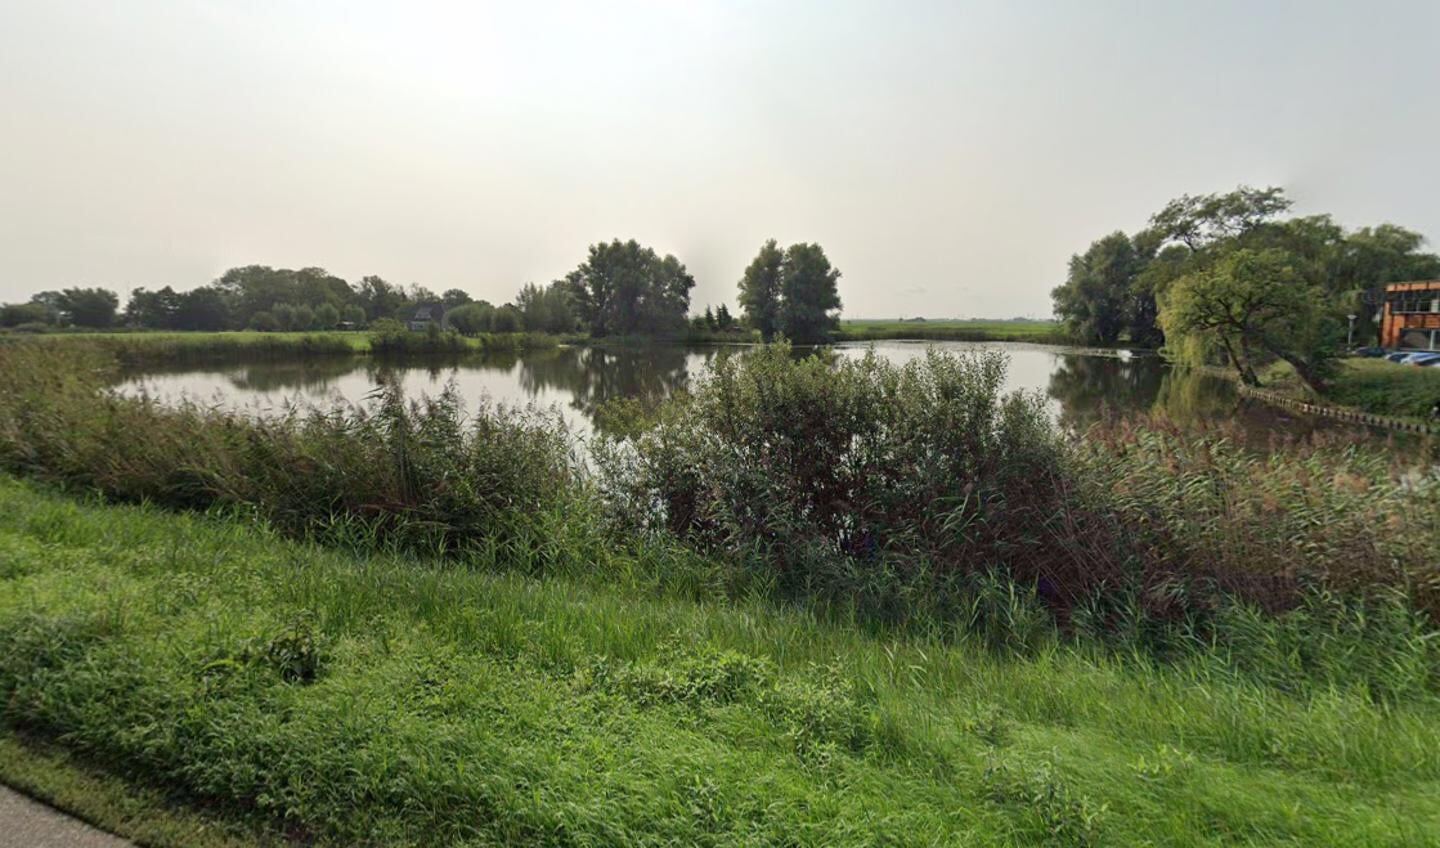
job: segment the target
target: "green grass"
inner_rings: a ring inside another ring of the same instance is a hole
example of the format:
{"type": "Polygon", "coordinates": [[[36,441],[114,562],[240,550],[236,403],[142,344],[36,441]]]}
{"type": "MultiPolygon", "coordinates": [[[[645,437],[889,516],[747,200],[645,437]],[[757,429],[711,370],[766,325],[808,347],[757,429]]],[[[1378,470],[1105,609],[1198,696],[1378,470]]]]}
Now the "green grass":
{"type": "MultiPolygon", "coordinates": [[[[1431,409],[1440,398],[1440,368],[1415,366],[1368,358],[1349,358],[1342,361],[1340,369],[1322,400],[1378,415],[1428,419],[1431,409]]],[[[1266,388],[1293,394],[1297,397],[1314,397],[1288,364],[1277,363],[1266,370],[1261,379],[1266,388]]]]}
{"type": "Polygon", "coordinates": [[[922,321],[872,320],[842,320],[836,337],[836,341],[859,341],[893,339],[976,341],[1019,341],[1041,343],[1064,344],[1071,341],[1062,324],[1051,321],[940,320],[922,321]]]}
{"type": "Polygon", "coordinates": [[[160,848],[243,848],[247,846],[284,844],[282,840],[236,821],[227,821],[194,808],[151,787],[133,785],[116,776],[93,768],[60,746],[20,734],[0,735],[0,781],[110,833],[120,834],[140,844],[160,848]]]}
{"type": "Polygon", "coordinates": [[[756,600],[732,602],[685,571],[614,561],[602,571],[526,579],[483,557],[462,563],[322,550],[235,520],[82,503],[0,477],[0,709],[8,733],[41,740],[158,798],[180,798],[233,825],[325,844],[727,844],[1214,845],[1229,844],[1440,845],[1440,704],[1428,697],[1383,707],[1360,691],[1323,690],[1301,697],[1254,684],[1202,658],[1166,666],[1049,643],[1026,658],[1002,658],[969,643],[891,634],[756,600]]]}

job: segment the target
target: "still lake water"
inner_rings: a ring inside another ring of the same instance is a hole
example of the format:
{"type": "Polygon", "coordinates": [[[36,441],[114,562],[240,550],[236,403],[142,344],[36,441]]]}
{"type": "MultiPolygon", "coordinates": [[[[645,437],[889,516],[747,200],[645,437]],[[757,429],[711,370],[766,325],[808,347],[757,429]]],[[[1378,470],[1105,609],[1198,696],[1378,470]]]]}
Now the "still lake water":
{"type": "MultiPolygon", "coordinates": [[[[469,406],[485,398],[508,405],[554,407],[581,436],[595,431],[596,409],[612,398],[630,397],[653,403],[699,380],[715,357],[743,354],[745,346],[654,346],[614,349],[567,347],[523,353],[478,353],[445,360],[419,359],[384,361],[365,356],[150,370],[127,375],[119,389],[173,401],[179,398],[270,415],[290,404],[321,407],[362,402],[382,384],[400,384],[408,397],[436,396],[452,381],[469,406]]],[[[1107,416],[1159,412],[1188,429],[1238,423],[1244,440],[1260,447],[1276,439],[1305,438],[1313,432],[1351,429],[1334,422],[1291,413],[1238,397],[1232,383],[1209,375],[1171,369],[1155,356],[1051,346],[1010,343],[925,342],[844,343],[831,348],[837,356],[861,357],[869,350],[898,363],[924,355],[928,347],[956,353],[998,349],[1009,357],[1007,389],[1041,391],[1058,423],[1080,430],[1107,416]]]]}

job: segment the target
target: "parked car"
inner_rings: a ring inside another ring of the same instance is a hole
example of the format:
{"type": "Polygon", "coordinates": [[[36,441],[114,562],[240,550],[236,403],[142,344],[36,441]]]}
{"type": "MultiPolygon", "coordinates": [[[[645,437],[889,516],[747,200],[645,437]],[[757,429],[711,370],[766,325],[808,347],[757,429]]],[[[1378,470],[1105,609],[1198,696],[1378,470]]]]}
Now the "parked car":
{"type": "Polygon", "coordinates": [[[1435,362],[1440,361],[1440,351],[1413,353],[1402,361],[1406,364],[1417,365],[1428,365],[1435,362]]]}
{"type": "Polygon", "coordinates": [[[1395,351],[1385,355],[1385,360],[1391,362],[1400,363],[1413,352],[1407,351],[1395,351]]]}
{"type": "Polygon", "coordinates": [[[1353,348],[1348,354],[1353,357],[1370,358],[1377,358],[1385,356],[1386,352],[1384,348],[1372,346],[1353,348]]]}

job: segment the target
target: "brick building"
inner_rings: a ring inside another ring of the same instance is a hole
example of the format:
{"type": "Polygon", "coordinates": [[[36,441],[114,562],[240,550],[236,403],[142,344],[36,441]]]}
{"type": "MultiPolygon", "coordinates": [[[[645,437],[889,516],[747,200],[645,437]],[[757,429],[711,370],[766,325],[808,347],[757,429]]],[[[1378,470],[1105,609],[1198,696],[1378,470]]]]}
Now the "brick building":
{"type": "Polygon", "coordinates": [[[1381,346],[1390,349],[1425,350],[1440,350],[1440,280],[1387,284],[1381,320],[1381,346]]]}

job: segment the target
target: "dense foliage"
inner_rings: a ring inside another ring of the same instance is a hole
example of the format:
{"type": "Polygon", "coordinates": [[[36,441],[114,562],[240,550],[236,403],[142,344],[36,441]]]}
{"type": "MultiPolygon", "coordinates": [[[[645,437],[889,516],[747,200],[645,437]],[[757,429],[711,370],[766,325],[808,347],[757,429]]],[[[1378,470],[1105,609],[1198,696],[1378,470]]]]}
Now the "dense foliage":
{"type": "Polygon", "coordinates": [[[694,279],[674,255],[659,256],[652,248],[642,246],[633,239],[625,242],[617,240],[591,245],[586,260],[565,278],[564,284],[571,296],[580,319],[593,335],[664,335],[683,330],[694,279]]]}
{"type": "Polygon", "coordinates": [[[1440,533],[1440,484],[1428,476],[1397,486],[1388,456],[1357,450],[1281,451],[1263,463],[1222,439],[1191,438],[1160,430],[1101,431],[1078,443],[1059,435],[1038,396],[1004,393],[1004,358],[931,355],[900,367],[873,356],[853,361],[796,360],[783,345],[715,360],[710,376],[660,408],[653,429],[633,421],[593,449],[596,474],[571,453],[570,439],[554,418],[484,407],[468,415],[450,394],[413,407],[386,390],[371,408],[258,419],[189,404],[176,407],[102,392],[108,358],[102,346],[29,342],[0,346],[0,466],[18,473],[101,491],[113,497],[195,508],[223,505],[250,508],[291,533],[322,534],[358,524],[379,537],[432,549],[469,550],[588,509],[596,492],[603,494],[614,544],[644,539],[694,548],[792,596],[829,598],[881,619],[964,619],[976,586],[998,574],[1045,605],[1061,624],[1083,613],[1102,630],[1113,629],[1115,618],[1152,624],[1177,639],[1213,638],[1217,610],[1236,600],[1278,610],[1299,606],[1312,591],[1335,591],[1347,597],[1399,592],[1432,615],[1440,613],[1440,579],[1428,546],[1440,533]]]}
{"type": "Polygon", "coordinates": [[[827,341],[838,326],[841,303],[837,287],[840,271],[832,267],[820,244],[798,243],[781,252],[773,238],[763,245],[756,257],[746,269],[739,284],[739,299],[744,319],[768,341],[778,333],[793,342],[809,344],[827,341]]]}
{"type": "Polygon", "coordinates": [[[1274,610],[1293,605],[1315,588],[1392,588],[1410,592],[1433,613],[1440,613],[1440,575],[1426,546],[1440,534],[1440,486],[1433,480],[1408,491],[1395,486],[1384,455],[1315,450],[1262,463],[1228,443],[1146,430],[1100,433],[1074,445],[1057,436],[1038,397],[1003,394],[1004,360],[995,355],[964,359],[937,354],[899,367],[875,356],[832,364],[813,358],[795,363],[782,347],[718,362],[709,378],[667,408],[652,432],[602,455],[614,516],[629,531],[664,532],[768,570],[784,585],[885,611],[910,610],[917,604],[963,607],[974,580],[997,568],[1034,592],[1064,618],[1099,604],[1139,604],[1139,619],[1202,626],[1224,597],[1239,597],[1274,610]],[[1307,553],[1300,564],[1293,555],[1297,544],[1307,553]]]}
{"type": "MultiPolygon", "coordinates": [[[[930,356],[913,362],[797,360],[783,345],[717,359],[708,378],[654,412],[638,409],[584,461],[555,417],[483,406],[467,413],[452,394],[414,405],[385,390],[364,407],[259,418],[116,395],[104,390],[120,338],[0,343],[0,470],[147,508],[86,507],[0,479],[0,721],[131,779],[198,802],[221,820],[325,844],[543,841],[558,832],[580,841],[654,843],[1125,843],[1164,834],[1174,844],[1208,844],[1216,835],[1338,844],[1423,844],[1440,824],[1427,788],[1440,776],[1435,707],[1440,690],[1440,579],[1431,550],[1440,532],[1440,480],[1414,473],[1399,485],[1389,455],[1355,448],[1279,451],[1263,460],[1219,438],[1192,438],[1156,425],[1098,430],[1079,443],[1057,434],[1038,396],[1005,394],[1003,358],[930,356]],[[197,521],[159,513],[157,507],[227,513],[197,521]]],[[[406,344],[458,336],[400,332],[406,344]]]]}
{"type": "Polygon", "coordinates": [[[1328,215],[1282,218],[1292,204],[1279,188],[1256,189],[1243,186],[1229,193],[1179,197],[1152,216],[1148,227],[1131,237],[1117,231],[1072,258],[1067,281],[1052,292],[1056,314],[1084,341],[1109,344],[1125,339],[1139,346],[1165,346],[1177,359],[1194,364],[1226,364],[1246,383],[1256,384],[1265,364],[1285,360],[1315,390],[1323,393],[1348,330],[1347,315],[1355,316],[1355,344],[1372,342],[1377,329],[1372,321],[1386,283],[1440,277],[1440,256],[1422,250],[1425,240],[1418,234],[1390,223],[1347,232],[1328,215]]]}

